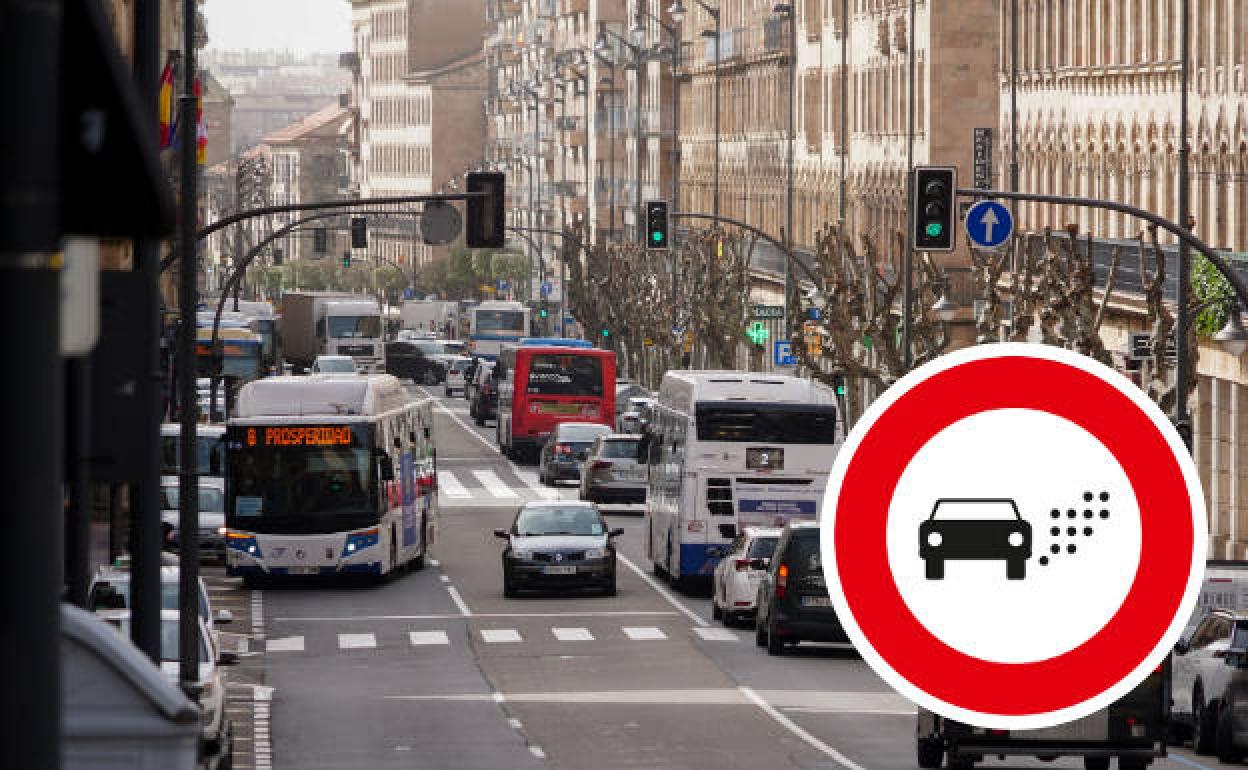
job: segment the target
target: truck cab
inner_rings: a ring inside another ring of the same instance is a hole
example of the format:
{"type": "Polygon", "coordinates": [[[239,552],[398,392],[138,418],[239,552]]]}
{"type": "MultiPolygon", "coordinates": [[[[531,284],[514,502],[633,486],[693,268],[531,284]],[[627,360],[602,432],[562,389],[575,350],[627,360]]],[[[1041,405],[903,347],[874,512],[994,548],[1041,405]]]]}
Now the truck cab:
{"type": "Polygon", "coordinates": [[[380,311],[375,301],[368,300],[333,300],[323,304],[323,313],[316,321],[316,334],[320,342],[322,355],[349,355],[356,363],[358,369],[365,373],[385,373],[385,353],[380,311]]]}

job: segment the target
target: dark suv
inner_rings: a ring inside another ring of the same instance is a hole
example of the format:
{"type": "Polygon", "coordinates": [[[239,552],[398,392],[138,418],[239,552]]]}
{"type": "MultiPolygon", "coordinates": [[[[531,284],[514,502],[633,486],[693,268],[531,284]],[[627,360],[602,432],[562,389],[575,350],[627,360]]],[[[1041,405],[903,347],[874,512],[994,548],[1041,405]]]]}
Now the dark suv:
{"type": "Polygon", "coordinates": [[[756,641],[760,647],[765,646],[771,655],[781,655],[788,646],[804,641],[846,643],[850,641],[839,621],[831,601],[822,569],[818,523],[811,521],[790,522],[782,534],[767,570],[760,581],[757,600],[756,641]]]}

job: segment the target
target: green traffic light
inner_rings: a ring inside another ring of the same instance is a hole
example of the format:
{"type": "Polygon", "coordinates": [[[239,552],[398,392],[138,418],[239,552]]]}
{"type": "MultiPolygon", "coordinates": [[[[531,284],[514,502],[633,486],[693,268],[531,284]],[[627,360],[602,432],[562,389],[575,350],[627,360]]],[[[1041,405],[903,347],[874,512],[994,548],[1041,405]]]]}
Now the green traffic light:
{"type": "Polygon", "coordinates": [[[937,238],[943,233],[943,225],[938,222],[931,222],[926,225],[925,231],[928,237],[937,238]]]}
{"type": "Polygon", "coordinates": [[[663,241],[663,234],[659,231],[652,231],[652,240],[657,243],[663,241]]]}
{"type": "Polygon", "coordinates": [[[604,327],[601,331],[601,335],[604,337],[608,337],[610,336],[609,329],[605,328],[604,327]]]}

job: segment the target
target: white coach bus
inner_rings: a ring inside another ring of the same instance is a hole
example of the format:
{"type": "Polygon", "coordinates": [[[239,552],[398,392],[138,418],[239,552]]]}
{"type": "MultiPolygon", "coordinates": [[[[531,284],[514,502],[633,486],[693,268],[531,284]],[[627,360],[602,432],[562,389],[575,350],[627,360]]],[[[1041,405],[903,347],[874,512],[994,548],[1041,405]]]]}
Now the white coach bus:
{"type": "Polygon", "coordinates": [[[783,526],[789,519],[817,519],[831,466],[844,435],[838,422],[835,390],[821,384],[796,377],[729,371],[668,371],[662,381],[654,416],[642,441],[641,459],[649,465],[649,484],[646,508],[647,550],[656,572],[682,588],[697,578],[708,579],[738,531],[749,526],[783,526]]]}
{"type": "Polygon", "coordinates": [[[387,574],[402,566],[422,567],[436,523],[436,459],[433,447],[431,398],[416,398],[390,375],[353,376],[315,375],[261,379],[242,387],[226,432],[226,517],[227,573],[246,578],[294,575],[387,574]]]}

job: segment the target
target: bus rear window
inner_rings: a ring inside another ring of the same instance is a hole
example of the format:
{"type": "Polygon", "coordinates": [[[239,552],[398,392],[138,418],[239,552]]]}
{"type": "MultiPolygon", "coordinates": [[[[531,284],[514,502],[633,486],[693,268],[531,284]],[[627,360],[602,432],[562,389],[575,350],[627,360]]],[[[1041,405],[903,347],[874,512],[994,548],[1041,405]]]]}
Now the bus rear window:
{"type": "Polygon", "coordinates": [[[483,310],[476,310],[475,315],[475,327],[477,332],[503,332],[524,333],[524,315],[521,311],[483,310]]]}
{"type": "Polygon", "coordinates": [[[529,365],[527,393],[539,395],[594,396],[601,397],[603,393],[603,375],[601,358],[594,356],[559,354],[537,354],[530,357],[529,365]]]}
{"type": "Polygon", "coordinates": [[[696,413],[698,440],[705,441],[741,442],[781,444],[832,444],[835,440],[836,411],[833,405],[761,404],[719,404],[699,404],[696,413]]]}

